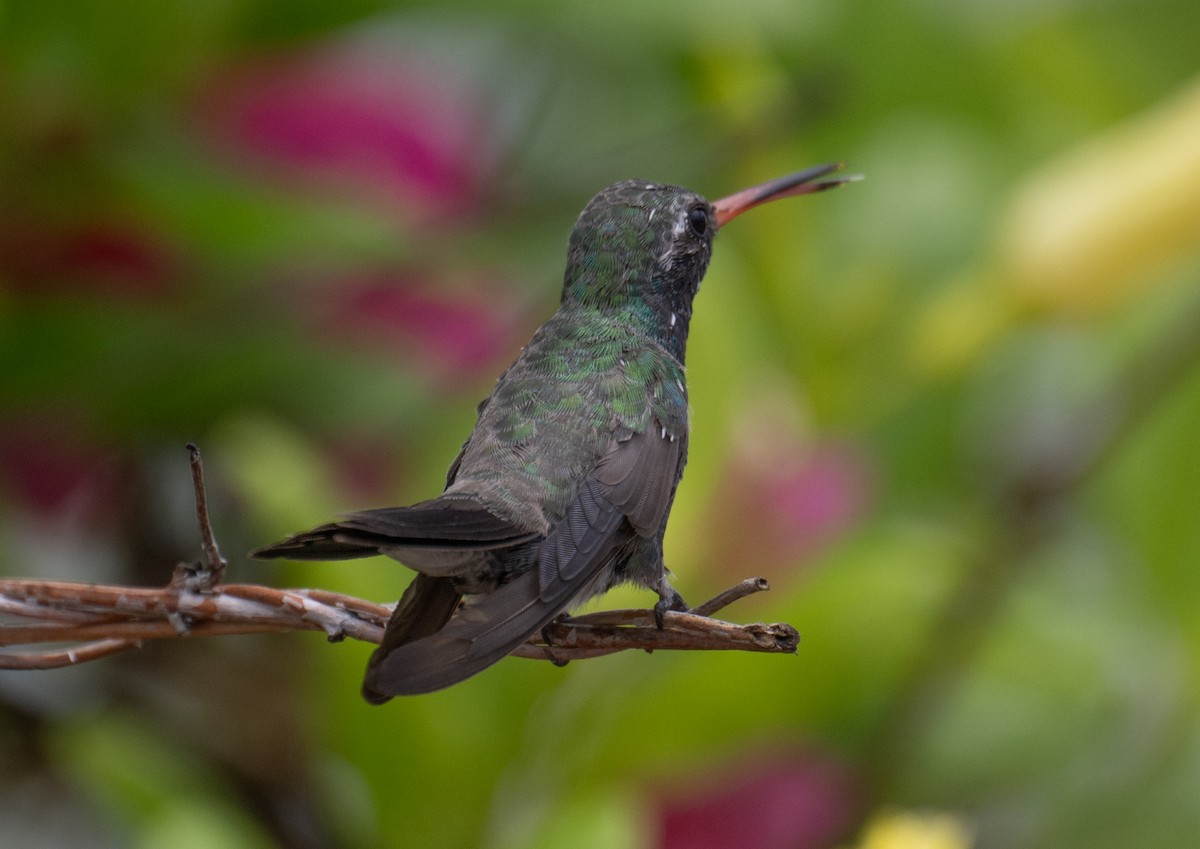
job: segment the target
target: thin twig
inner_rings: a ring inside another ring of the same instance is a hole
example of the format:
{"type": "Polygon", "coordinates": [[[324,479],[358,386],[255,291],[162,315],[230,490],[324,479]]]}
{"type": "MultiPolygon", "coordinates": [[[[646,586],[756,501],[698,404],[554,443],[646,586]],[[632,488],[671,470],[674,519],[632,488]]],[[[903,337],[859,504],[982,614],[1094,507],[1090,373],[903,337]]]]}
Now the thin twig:
{"type": "Polygon", "coordinates": [[[205,568],[198,570],[196,576],[204,589],[212,588],[222,580],[228,563],[221,557],[210,522],[204,476],[203,465],[198,447],[192,443],[188,443],[188,447],[197,519],[201,535],[202,545],[205,556],[205,568]]]}
{"type": "Polygon", "coordinates": [[[709,600],[693,608],[689,612],[698,616],[708,617],[738,600],[752,594],[769,590],[769,583],[765,577],[757,577],[747,579],[721,593],[709,600]]]}
{"type": "Polygon", "coordinates": [[[139,646],[139,642],[115,638],[101,640],[77,645],[71,648],[55,651],[3,654],[0,658],[0,668],[16,670],[48,669],[74,665],[107,656],[139,646]]]}

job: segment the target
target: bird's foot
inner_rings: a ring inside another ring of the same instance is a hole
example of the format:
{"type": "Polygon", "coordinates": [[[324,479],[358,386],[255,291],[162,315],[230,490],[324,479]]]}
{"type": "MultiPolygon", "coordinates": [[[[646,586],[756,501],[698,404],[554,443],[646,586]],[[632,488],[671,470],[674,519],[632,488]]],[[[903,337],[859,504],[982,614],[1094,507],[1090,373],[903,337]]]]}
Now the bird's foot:
{"type": "Polygon", "coordinates": [[[550,647],[554,645],[550,632],[553,626],[559,624],[565,624],[571,621],[571,616],[566,612],[562,612],[543,627],[540,632],[541,637],[546,646],[550,647]]]}
{"type": "Polygon", "coordinates": [[[663,631],[664,625],[664,616],[667,611],[686,612],[689,608],[680,593],[664,581],[659,591],[660,598],[653,608],[655,622],[658,629],[663,631]]]}

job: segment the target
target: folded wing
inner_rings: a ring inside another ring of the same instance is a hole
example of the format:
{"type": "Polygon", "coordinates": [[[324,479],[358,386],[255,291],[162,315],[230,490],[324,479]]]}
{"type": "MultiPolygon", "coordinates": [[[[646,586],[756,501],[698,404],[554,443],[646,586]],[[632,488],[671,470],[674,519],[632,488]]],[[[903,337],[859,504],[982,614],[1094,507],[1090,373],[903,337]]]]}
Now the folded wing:
{"type": "MultiPolygon", "coordinates": [[[[464,496],[442,497],[411,506],[376,509],[347,514],[342,519],[293,536],[279,543],[251,552],[251,556],[259,558],[283,558],[295,560],[331,560],[364,557],[405,549],[420,550],[437,549],[460,552],[493,550],[513,547],[538,539],[538,534],[518,527],[497,516],[476,500],[464,496]]],[[[409,563],[414,568],[420,570],[420,563],[409,563]]]]}
{"type": "Polygon", "coordinates": [[[389,696],[428,692],[452,685],[498,661],[565,610],[582,592],[608,588],[603,576],[624,562],[637,538],[660,533],[679,471],[681,444],[656,429],[646,433],[623,432],[581,486],[567,512],[541,543],[537,566],[517,576],[493,592],[470,597],[440,630],[426,636],[384,642],[371,658],[364,683],[364,693],[371,701],[383,701],[389,696]]]}

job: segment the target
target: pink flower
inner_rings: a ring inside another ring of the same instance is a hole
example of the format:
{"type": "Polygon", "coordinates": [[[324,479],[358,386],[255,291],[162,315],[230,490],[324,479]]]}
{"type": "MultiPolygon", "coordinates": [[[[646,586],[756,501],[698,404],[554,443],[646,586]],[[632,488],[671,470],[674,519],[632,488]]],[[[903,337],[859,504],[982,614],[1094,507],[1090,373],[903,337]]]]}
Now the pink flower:
{"type": "Polygon", "coordinates": [[[119,497],[122,478],[118,464],[119,458],[114,449],[102,445],[69,423],[71,416],[65,413],[62,417],[48,415],[41,419],[29,419],[0,426],[0,485],[7,495],[35,513],[46,515],[73,513],[94,524],[105,524],[113,519],[121,501],[119,497]]]}
{"type": "Polygon", "coordinates": [[[487,140],[491,137],[479,93],[429,56],[382,49],[377,44],[348,39],[307,50],[278,56],[235,69],[214,83],[205,99],[204,128],[237,155],[247,155],[285,180],[340,185],[352,198],[374,197],[409,211],[415,207],[433,216],[465,212],[477,205],[492,158],[487,140]]]}
{"type": "Polygon", "coordinates": [[[379,350],[409,365],[411,371],[427,376],[435,384],[462,384],[494,374],[508,356],[514,356],[520,341],[520,312],[510,303],[500,301],[496,287],[482,284],[470,287],[470,294],[450,293],[415,279],[376,275],[364,279],[333,282],[313,306],[313,316],[331,336],[344,343],[379,350]]]}
{"type": "Polygon", "coordinates": [[[54,224],[44,221],[0,220],[0,276],[4,276],[20,291],[31,293],[85,291],[122,297],[162,296],[172,288],[176,263],[169,250],[147,231],[132,222],[108,219],[54,224]]]}
{"type": "Polygon", "coordinates": [[[835,538],[851,526],[863,513],[868,500],[867,474],[863,457],[850,446],[833,443],[815,445],[803,457],[789,457],[787,465],[776,470],[776,474],[761,481],[763,501],[768,510],[768,517],[784,537],[790,537],[798,549],[811,548],[835,538]]]}
{"type": "Polygon", "coordinates": [[[723,766],[682,794],[673,791],[659,802],[659,848],[668,849],[797,849],[828,846],[852,825],[858,802],[848,768],[827,759],[802,754],[784,755],[772,754],[731,767],[723,766]]]}
{"type": "Polygon", "coordinates": [[[358,429],[339,432],[330,443],[326,443],[324,453],[332,460],[337,482],[351,504],[367,506],[386,503],[393,498],[404,471],[401,441],[393,434],[387,436],[358,429]]]}
{"type": "Polygon", "coordinates": [[[861,521],[870,507],[874,485],[872,466],[864,450],[853,442],[826,438],[809,441],[776,410],[769,405],[747,413],[744,426],[735,433],[735,445],[713,508],[726,531],[719,536],[714,553],[714,567],[747,559],[755,563],[755,570],[769,577],[793,572],[797,564],[814,557],[861,521]]]}

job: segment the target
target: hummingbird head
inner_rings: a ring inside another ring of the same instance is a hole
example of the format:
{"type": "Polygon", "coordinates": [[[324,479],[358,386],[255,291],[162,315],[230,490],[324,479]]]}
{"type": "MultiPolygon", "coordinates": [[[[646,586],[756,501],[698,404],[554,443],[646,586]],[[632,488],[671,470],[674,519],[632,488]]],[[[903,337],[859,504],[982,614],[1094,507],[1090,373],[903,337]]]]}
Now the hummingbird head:
{"type": "Polygon", "coordinates": [[[692,296],[707,266],[717,225],[713,208],[704,198],[684,188],[630,179],[613,185],[596,194],[580,215],[570,236],[563,302],[624,309],[639,302],[653,302],[666,295],[669,280],[684,298],[692,296]]]}
{"type": "Polygon", "coordinates": [[[747,209],[775,199],[824,190],[859,178],[854,176],[826,181],[818,179],[842,167],[838,164],[819,166],[747,189],[713,203],[685,188],[634,180],[617,183],[599,192],[582,211],[570,236],[562,300],[563,308],[581,307],[615,312],[664,343],[682,363],[693,300],[709,263],[712,242],[720,227],[747,209]]]}

